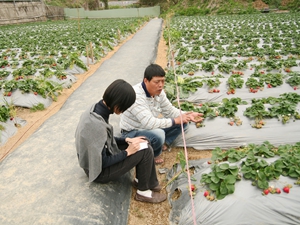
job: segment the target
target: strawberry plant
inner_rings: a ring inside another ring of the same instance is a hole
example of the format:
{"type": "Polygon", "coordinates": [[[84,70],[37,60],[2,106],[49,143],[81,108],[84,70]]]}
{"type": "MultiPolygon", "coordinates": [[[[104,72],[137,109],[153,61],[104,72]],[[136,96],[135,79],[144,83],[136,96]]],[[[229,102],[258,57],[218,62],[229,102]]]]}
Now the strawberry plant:
{"type": "Polygon", "coordinates": [[[295,86],[297,90],[298,86],[300,86],[300,74],[293,73],[295,74],[291,74],[291,76],[286,80],[286,84],[287,82],[291,87],[295,88],[295,86]]]}
{"type": "Polygon", "coordinates": [[[296,59],[290,58],[286,59],[288,60],[283,61],[283,66],[287,68],[289,68],[298,66],[297,61],[296,63],[296,59]]]}
{"type": "Polygon", "coordinates": [[[195,72],[199,70],[199,66],[197,64],[193,63],[184,63],[186,64],[182,64],[176,68],[176,74],[181,75],[185,74],[194,75],[195,72]]]}
{"type": "Polygon", "coordinates": [[[10,117],[10,108],[5,106],[6,105],[2,105],[0,108],[0,121],[2,122],[6,122],[10,117]]]}
{"type": "Polygon", "coordinates": [[[214,70],[215,64],[213,61],[209,61],[207,62],[203,62],[202,65],[202,70],[211,72],[212,71],[214,70]]]}
{"type": "Polygon", "coordinates": [[[0,69],[0,79],[4,79],[11,74],[9,73],[11,72],[3,70],[2,72],[0,69]]]}
{"type": "Polygon", "coordinates": [[[221,151],[223,150],[219,147],[215,147],[217,148],[213,149],[212,154],[211,160],[217,163],[227,161],[230,163],[238,162],[239,161],[246,156],[245,151],[244,151],[241,149],[237,150],[232,148],[225,151],[221,151]]]}
{"type": "Polygon", "coordinates": [[[263,118],[270,117],[270,113],[269,112],[265,110],[265,106],[260,102],[256,102],[258,103],[251,104],[253,105],[245,109],[244,116],[246,116],[252,119],[255,119],[255,123],[253,124],[252,125],[253,128],[257,128],[258,129],[262,128],[265,124],[266,123],[262,120],[265,119],[263,118]]]}
{"type": "Polygon", "coordinates": [[[264,82],[262,80],[253,78],[254,77],[249,77],[251,78],[248,78],[245,84],[246,84],[246,86],[251,90],[249,91],[254,90],[258,90],[262,87],[264,86],[264,82]]]}
{"type": "Polygon", "coordinates": [[[239,98],[233,98],[229,99],[225,98],[222,100],[222,104],[218,107],[219,115],[223,117],[228,117],[226,118],[234,117],[236,112],[238,111],[238,109],[237,105],[242,104],[246,104],[239,98]]]}
{"type": "Polygon", "coordinates": [[[265,66],[267,69],[267,71],[276,70],[280,70],[282,67],[282,62],[277,60],[271,59],[265,61],[265,65],[262,66],[265,66]]]}
{"type": "MultiPolygon", "coordinates": [[[[211,167],[212,172],[202,174],[200,182],[208,187],[204,194],[205,197],[215,195],[218,200],[223,198],[227,195],[233,193],[234,189],[234,184],[243,177],[244,179],[252,181],[252,185],[257,187],[263,190],[263,195],[272,194],[280,194],[281,192],[280,188],[270,186],[268,182],[279,179],[281,175],[297,179],[294,184],[299,185],[300,173],[300,141],[294,145],[282,145],[276,148],[266,140],[262,145],[250,144],[239,149],[231,149],[224,151],[218,147],[213,150],[211,159],[214,163],[211,167]],[[279,158],[271,163],[269,163],[263,158],[271,158],[275,156],[276,154],[279,158]],[[230,166],[226,161],[232,163],[242,161],[240,160],[244,159],[239,166],[230,166]]],[[[293,185],[287,184],[282,190],[287,193],[290,191],[286,187],[290,189],[293,185]]]]}
{"type": "Polygon", "coordinates": [[[238,63],[235,67],[235,68],[240,70],[248,68],[247,67],[247,62],[248,61],[244,60],[239,62],[238,63]]]}
{"type": "Polygon", "coordinates": [[[209,88],[209,92],[211,93],[212,92],[219,92],[218,88],[217,91],[212,90],[212,88],[217,87],[219,86],[221,82],[219,82],[221,81],[217,78],[213,79],[206,79],[202,82],[205,82],[209,88]]]}
{"type": "Polygon", "coordinates": [[[244,83],[244,81],[241,77],[237,77],[234,75],[232,75],[228,78],[227,82],[227,86],[228,84],[229,89],[228,91],[232,92],[232,90],[236,90],[238,88],[242,88],[244,83]]]}
{"type": "Polygon", "coordinates": [[[260,159],[251,154],[249,154],[245,161],[242,162],[241,167],[241,171],[245,179],[252,180],[252,185],[264,190],[264,189],[268,189],[270,180],[278,179],[282,171],[282,165],[281,163],[277,163],[270,167],[268,163],[263,159],[260,159]]]}
{"type": "Polygon", "coordinates": [[[275,87],[279,86],[283,84],[283,78],[281,74],[277,73],[278,74],[266,74],[263,78],[264,82],[268,85],[272,85],[270,86],[275,87]]]}
{"type": "Polygon", "coordinates": [[[226,63],[221,63],[218,65],[218,69],[221,73],[222,72],[229,74],[233,68],[234,66],[232,64],[226,63]]]}
{"type": "Polygon", "coordinates": [[[212,171],[209,174],[203,173],[200,182],[201,183],[208,186],[209,189],[211,194],[214,193],[216,197],[216,199],[220,200],[226,197],[226,195],[234,193],[235,189],[235,183],[240,180],[241,180],[241,176],[240,176],[238,167],[234,165],[235,166],[231,166],[227,163],[223,163],[219,165],[215,164],[211,167],[212,171]]]}
{"type": "Polygon", "coordinates": [[[278,117],[278,119],[282,121],[283,124],[286,124],[290,119],[294,119],[294,120],[299,118],[299,114],[297,111],[297,105],[290,102],[286,100],[282,100],[278,105],[275,105],[270,108],[269,107],[270,112],[270,116],[274,117],[278,117]]]}

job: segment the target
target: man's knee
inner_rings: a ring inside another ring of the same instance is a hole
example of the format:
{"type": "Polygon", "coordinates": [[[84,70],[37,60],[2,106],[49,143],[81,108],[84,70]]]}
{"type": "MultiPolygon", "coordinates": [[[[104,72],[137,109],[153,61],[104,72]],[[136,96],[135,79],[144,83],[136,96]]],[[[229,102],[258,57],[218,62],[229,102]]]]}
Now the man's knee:
{"type": "Polygon", "coordinates": [[[151,131],[152,135],[151,133],[152,137],[152,141],[153,141],[160,145],[164,145],[163,144],[165,141],[165,132],[161,129],[155,129],[151,131]]]}

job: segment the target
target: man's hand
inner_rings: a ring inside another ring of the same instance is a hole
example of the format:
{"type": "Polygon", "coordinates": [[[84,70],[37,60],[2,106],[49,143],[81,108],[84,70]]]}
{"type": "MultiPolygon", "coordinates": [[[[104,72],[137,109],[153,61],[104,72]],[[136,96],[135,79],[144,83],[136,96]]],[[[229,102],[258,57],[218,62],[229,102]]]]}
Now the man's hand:
{"type": "MultiPolygon", "coordinates": [[[[182,123],[188,123],[189,121],[189,116],[186,115],[188,114],[182,114],[182,123]]],[[[181,116],[177,116],[179,117],[174,118],[175,124],[181,124],[181,116]]]]}
{"type": "MultiPolygon", "coordinates": [[[[185,123],[192,122],[196,122],[194,123],[200,122],[204,120],[203,115],[202,113],[192,112],[189,112],[182,114],[182,122],[185,123]]],[[[174,119],[176,125],[177,124],[181,124],[181,120],[180,116],[179,116],[174,119]]]]}
{"type": "Polygon", "coordinates": [[[198,122],[202,122],[204,120],[203,115],[202,113],[193,112],[189,112],[185,114],[188,116],[188,120],[196,123],[198,122]]]}

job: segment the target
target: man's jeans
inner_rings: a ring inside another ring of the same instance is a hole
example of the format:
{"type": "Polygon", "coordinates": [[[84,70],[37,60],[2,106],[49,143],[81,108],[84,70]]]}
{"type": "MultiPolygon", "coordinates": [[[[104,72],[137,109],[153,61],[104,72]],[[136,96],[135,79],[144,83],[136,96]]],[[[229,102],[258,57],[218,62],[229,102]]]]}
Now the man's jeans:
{"type": "MultiPolygon", "coordinates": [[[[162,147],[164,143],[168,146],[171,146],[174,141],[181,133],[181,125],[175,125],[169,128],[148,130],[143,129],[133,130],[129,131],[121,130],[122,136],[131,138],[139,136],[144,136],[148,138],[150,142],[154,152],[154,157],[156,157],[160,155],[162,151],[162,147]]],[[[184,124],[184,130],[185,132],[188,128],[188,124],[184,124]]]]}

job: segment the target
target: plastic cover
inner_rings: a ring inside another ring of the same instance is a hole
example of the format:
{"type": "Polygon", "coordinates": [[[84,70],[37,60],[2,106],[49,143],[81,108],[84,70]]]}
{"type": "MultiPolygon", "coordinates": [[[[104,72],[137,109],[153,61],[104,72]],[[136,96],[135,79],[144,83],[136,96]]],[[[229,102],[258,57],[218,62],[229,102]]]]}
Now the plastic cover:
{"type": "MultiPolygon", "coordinates": [[[[236,93],[234,94],[227,95],[227,79],[230,77],[227,74],[227,78],[218,78],[221,82],[220,86],[216,87],[221,91],[218,93],[208,93],[208,89],[205,85],[185,100],[189,102],[198,103],[214,102],[219,103],[225,98],[229,99],[234,98],[240,98],[248,103],[247,105],[238,105],[238,112],[234,114],[242,120],[242,125],[238,126],[231,126],[228,124],[229,118],[219,116],[213,119],[205,119],[203,124],[206,126],[200,128],[196,128],[195,124],[191,122],[189,131],[185,135],[186,142],[187,146],[200,150],[213,149],[216,147],[221,147],[224,149],[240,147],[250,143],[260,144],[267,140],[276,146],[283,144],[294,144],[300,141],[300,120],[295,120],[295,122],[291,119],[288,123],[284,124],[276,118],[268,119],[263,119],[266,123],[261,129],[251,128],[254,120],[243,115],[244,111],[251,106],[251,101],[254,97],[256,99],[267,98],[271,96],[277,98],[284,93],[296,93],[300,96],[300,89],[295,90],[284,81],[280,87],[269,88],[265,85],[264,89],[255,93],[250,93],[245,83],[253,72],[248,68],[241,77],[244,81],[244,86],[240,89],[236,89],[236,93]]],[[[174,141],[174,146],[183,146],[182,136],[180,136],[174,141]]],[[[198,72],[193,76],[208,76],[208,73],[198,72]]],[[[300,112],[300,103],[297,106],[297,111],[300,112]]],[[[270,105],[265,105],[266,110],[272,106],[270,105]]],[[[294,67],[293,71],[299,70],[299,67],[294,67]]],[[[300,63],[299,59],[296,63],[300,63]]]]}
{"type": "MultiPolygon", "coordinates": [[[[274,194],[262,195],[262,190],[251,185],[251,181],[243,179],[235,183],[235,190],[233,194],[227,196],[223,199],[215,201],[210,201],[205,198],[203,194],[205,190],[205,186],[201,186],[199,182],[203,173],[207,173],[211,172],[210,165],[206,162],[210,159],[203,159],[196,161],[189,161],[189,166],[195,168],[194,174],[191,176],[197,180],[191,182],[197,186],[196,193],[193,199],[196,224],[213,225],[238,225],[260,225],[262,224],[267,225],[300,224],[300,186],[294,184],[289,194],[283,192],[280,194],[274,194]]],[[[171,205],[172,210],[169,216],[170,224],[187,225],[193,225],[194,223],[191,199],[189,193],[187,175],[183,173],[167,187],[169,195],[168,199],[171,205]],[[174,198],[173,196],[180,191],[180,198],[174,198]]],[[[269,182],[270,186],[282,188],[285,184],[293,184],[295,180],[288,177],[280,176],[279,180],[269,182]]],[[[181,170],[181,166],[173,166],[173,170],[168,173],[169,181],[177,172],[181,170]]],[[[275,158],[265,160],[270,163],[275,158]]],[[[229,165],[236,165],[235,162],[229,165]]]]}

